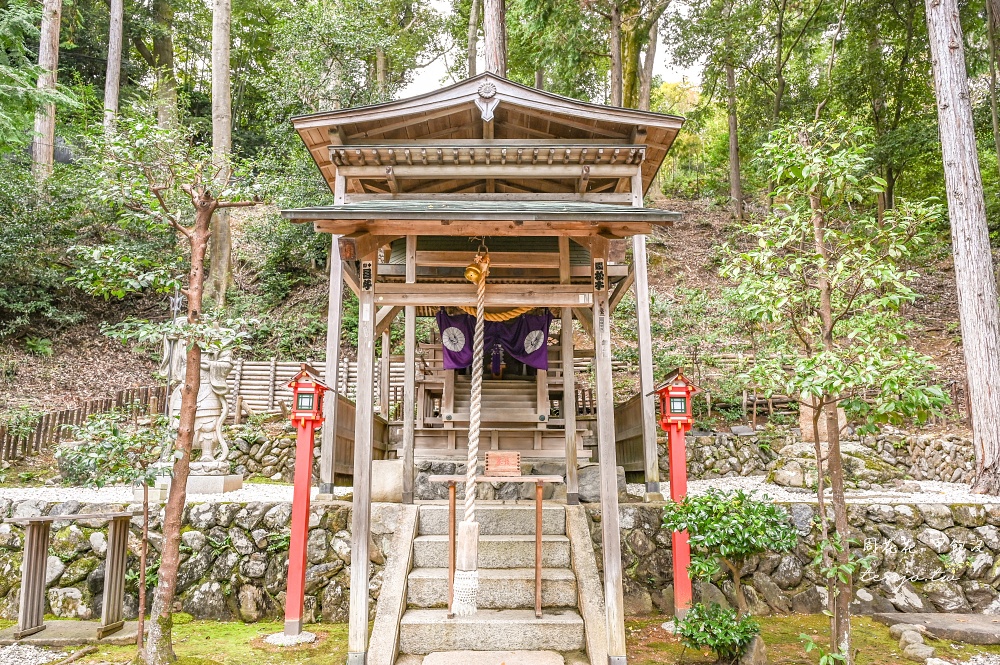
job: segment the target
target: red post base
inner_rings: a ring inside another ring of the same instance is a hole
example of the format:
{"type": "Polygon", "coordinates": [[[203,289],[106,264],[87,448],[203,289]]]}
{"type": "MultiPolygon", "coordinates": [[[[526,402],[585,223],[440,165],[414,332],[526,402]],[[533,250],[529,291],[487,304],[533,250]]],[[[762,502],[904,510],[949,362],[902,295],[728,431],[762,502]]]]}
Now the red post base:
{"type": "MultiPolygon", "coordinates": [[[[692,605],[692,583],[688,569],[691,561],[690,548],[688,533],[685,531],[672,533],[672,545],[674,584],[674,603],[676,616],[683,616],[692,605]]],[[[679,424],[673,424],[669,430],[669,460],[670,496],[672,501],[680,502],[687,494],[686,445],[684,428],[679,424]]]]}
{"type": "Polygon", "coordinates": [[[304,605],[304,592],[312,476],[314,436],[315,422],[311,420],[299,420],[296,448],[291,534],[289,549],[289,563],[287,581],[285,623],[284,634],[291,636],[301,634],[304,605]]]}

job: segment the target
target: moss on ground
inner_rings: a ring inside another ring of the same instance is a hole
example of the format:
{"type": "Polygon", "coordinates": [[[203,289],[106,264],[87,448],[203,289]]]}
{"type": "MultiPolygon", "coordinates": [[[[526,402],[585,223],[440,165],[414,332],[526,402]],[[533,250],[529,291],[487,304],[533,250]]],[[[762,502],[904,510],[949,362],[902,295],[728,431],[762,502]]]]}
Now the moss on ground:
{"type": "MultiPolygon", "coordinates": [[[[763,617],[759,619],[764,640],[767,646],[769,661],[772,665],[811,665],[818,662],[819,654],[815,651],[806,655],[799,634],[806,633],[821,647],[827,647],[829,636],[829,619],[821,615],[792,615],[784,617],[763,617]]],[[[645,618],[627,622],[629,661],[635,665],[660,665],[666,663],[678,665],[710,664],[716,661],[711,655],[684,648],[679,639],[660,628],[665,618],[654,619],[645,618]]],[[[897,642],[890,637],[887,627],[867,617],[852,617],[854,647],[857,651],[856,665],[898,665],[907,661],[903,658],[897,642]]],[[[928,640],[928,644],[936,648],[938,657],[965,661],[979,653],[1000,654],[1000,646],[956,645],[946,641],[928,640]]]]}
{"type": "MultiPolygon", "coordinates": [[[[319,639],[315,643],[288,648],[275,647],[263,641],[266,636],[283,630],[283,622],[265,622],[246,624],[240,622],[186,621],[181,620],[173,625],[174,650],[178,658],[177,665],[240,665],[252,663],[256,665],[327,665],[345,661],[347,653],[347,624],[323,624],[307,626],[307,630],[316,633],[319,639]]],[[[95,665],[99,663],[117,664],[130,662],[136,653],[135,647],[120,647],[104,646],[98,651],[80,661],[81,665],[95,665]]]]}
{"type": "MultiPolygon", "coordinates": [[[[173,628],[174,646],[179,665],[326,665],[344,662],[347,654],[347,624],[319,624],[306,627],[320,637],[317,643],[290,648],[273,647],[264,642],[263,638],[284,628],[282,622],[264,622],[253,624],[234,622],[192,621],[188,615],[178,614],[173,628]]],[[[668,617],[644,618],[627,621],[627,644],[632,665],[707,665],[715,662],[711,655],[684,648],[679,639],[663,630],[661,626],[668,617]]],[[[829,631],[828,619],[820,615],[794,616],[759,618],[771,665],[812,665],[818,662],[818,653],[806,654],[798,635],[806,632],[819,646],[825,646],[829,631]]],[[[854,617],[852,621],[855,647],[858,651],[857,665],[898,665],[904,662],[896,641],[889,636],[888,628],[866,617],[854,617]]],[[[928,644],[937,649],[937,656],[952,660],[965,661],[980,653],[1000,654],[1000,646],[957,645],[946,641],[928,640],[928,644]]],[[[102,646],[97,652],[79,661],[80,665],[121,664],[130,662],[135,654],[135,647],[102,646]]],[[[0,620],[0,629],[8,627],[14,622],[0,620]]]]}

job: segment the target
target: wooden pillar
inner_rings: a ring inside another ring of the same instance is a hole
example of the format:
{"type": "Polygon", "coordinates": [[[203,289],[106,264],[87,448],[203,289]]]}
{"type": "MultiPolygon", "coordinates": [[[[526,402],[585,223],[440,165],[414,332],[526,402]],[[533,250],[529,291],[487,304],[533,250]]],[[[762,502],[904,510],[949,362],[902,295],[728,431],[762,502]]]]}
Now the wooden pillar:
{"type": "MultiPolygon", "coordinates": [[[[415,334],[416,306],[406,306],[404,312],[405,322],[404,345],[404,389],[402,410],[403,432],[403,459],[402,502],[406,504],[413,504],[415,419],[415,351],[416,343],[415,334]]],[[[412,283],[416,281],[415,257],[416,253],[416,235],[406,237],[406,283],[412,283]]]]}
{"type": "Polygon", "coordinates": [[[358,337],[358,365],[353,482],[352,534],[348,651],[347,665],[366,665],[369,617],[369,597],[368,593],[370,565],[369,554],[371,490],[371,472],[374,414],[375,279],[377,275],[377,251],[362,257],[360,279],[358,337]]]}
{"type": "Polygon", "coordinates": [[[102,603],[101,623],[97,632],[98,640],[121,630],[124,625],[123,610],[127,560],[127,544],[131,517],[127,516],[113,517],[109,524],[102,603]]]}
{"type": "MultiPolygon", "coordinates": [[[[637,327],[639,351],[640,384],[644,463],[647,501],[662,501],[664,497],[660,494],[655,407],[655,396],[651,393],[654,389],[651,327],[647,268],[646,235],[637,235],[632,237],[634,286],[637,312],[637,327]]],[[[643,207],[641,172],[631,178],[632,207],[643,207]]]]}
{"type": "Polygon", "coordinates": [[[614,416],[614,400],[611,361],[611,320],[607,276],[607,240],[595,238],[591,243],[593,263],[595,360],[596,378],[598,438],[601,496],[605,599],[608,642],[609,665],[626,665],[625,637],[620,537],[614,416]]]}
{"type": "Polygon", "coordinates": [[[334,495],[336,446],[338,424],[337,420],[339,397],[340,346],[343,296],[343,268],[338,245],[339,236],[332,236],[329,262],[330,282],[328,300],[328,329],[326,341],[326,360],[323,378],[332,391],[324,401],[324,423],[321,430],[319,494],[334,495]]]}
{"type": "Polygon", "coordinates": [[[639,361],[644,463],[647,500],[661,500],[656,425],[653,367],[651,326],[647,272],[646,238],[643,234],[632,237],[633,251],[634,291],[636,300],[639,361]]]}
{"type": "Polygon", "coordinates": [[[44,629],[45,582],[50,526],[50,520],[39,520],[27,522],[22,564],[21,589],[19,605],[18,620],[13,633],[14,639],[20,639],[38,632],[44,629]]]}
{"type": "Polygon", "coordinates": [[[561,355],[563,379],[563,402],[562,407],[566,440],[566,475],[567,505],[579,505],[578,462],[578,444],[577,439],[575,389],[574,362],[573,315],[571,307],[562,308],[561,317],[561,355]]]}
{"type": "Polygon", "coordinates": [[[391,342],[391,322],[381,336],[381,349],[379,385],[379,413],[384,419],[389,419],[390,384],[391,372],[390,374],[391,342]]]}

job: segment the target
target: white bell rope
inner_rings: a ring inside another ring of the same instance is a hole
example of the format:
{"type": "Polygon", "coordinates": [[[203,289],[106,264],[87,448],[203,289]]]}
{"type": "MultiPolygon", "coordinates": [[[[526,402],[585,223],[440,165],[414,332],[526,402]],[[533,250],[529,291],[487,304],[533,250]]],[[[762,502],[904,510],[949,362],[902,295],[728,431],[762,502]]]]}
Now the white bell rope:
{"type": "Polygon", "coordinates": [[[468,453],[466,471],[464,515],[458,530],[458,553],[453,591],[452,615],[465,616],[473,615],[477,611],[478,577],[477,567],[479,526],[476,520],[476,478],[478,467],[478,454],[481,424],[481,403],[483,375],[485,300],[486,279],[488,275],[488,257],[476,256],[476,262],[483,268],[477,282],[476,320],[473,341],[473,358],[471,375],[470,414],[468,437],[468,453]]]}

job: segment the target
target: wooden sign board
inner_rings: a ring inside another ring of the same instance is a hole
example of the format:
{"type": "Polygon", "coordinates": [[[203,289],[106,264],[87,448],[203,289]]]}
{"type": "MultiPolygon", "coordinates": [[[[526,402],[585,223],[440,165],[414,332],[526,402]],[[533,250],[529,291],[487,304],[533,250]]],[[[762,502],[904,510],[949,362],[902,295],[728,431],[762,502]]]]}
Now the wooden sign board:
{"type": "Polygon", "coordinates": [[[487,451],[486,455],[485,476],[493,476],[508,477],[521,475],[520,453],[516,451],[487,451]]]}

